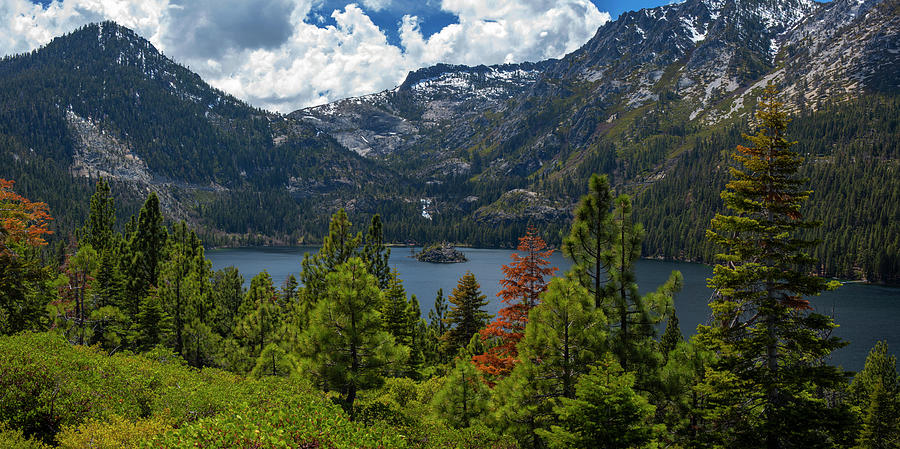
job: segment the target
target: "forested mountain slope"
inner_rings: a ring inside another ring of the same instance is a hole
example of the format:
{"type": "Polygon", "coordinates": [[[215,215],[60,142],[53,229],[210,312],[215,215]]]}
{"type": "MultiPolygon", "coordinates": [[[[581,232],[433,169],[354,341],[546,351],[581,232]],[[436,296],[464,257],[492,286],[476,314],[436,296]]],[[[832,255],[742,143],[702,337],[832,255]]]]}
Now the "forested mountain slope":
{"type": "MultiPolygon", "coordinates": [[[[286,230],[282,222],[296,223],[302,229],[301,216],[311,208],[327,214],[329,201],[359,196],[359,191],[377,192],[387,185],[399,190],[405,183],[396,175],[346,149],[309,126],[252,107],[206,84],[200,77],[162,55],[149,42],[125,28],[110,22],[86,26],[33,52],[0,60],[0,138],[4,143],[0,176],[18,180],[20,188],[45,201],[69,224],[67,206],[72,198],[60,184],[85,185],[83,178],[102,176],[122,185],[121,193],[157,191],[170,218],[188,218],[214,229],[242,233],[252,230],[272,235],[286,230]],[[248,211],[250,217],[235,217],[234,210],[248,211]]],[[[74,195],[86,198],[88,189],[77,187],[74,195]]]]}
{"type": "MultiPolygon", "coordinates": [[[[420,161],[396,144],[397,151],[369,155],[405,172],[409,160],[417,160],[415,172],[449,186],[435,203],[438,210],[455,211],[461,203],[474,211],[466,219],[495,224],[564,220],[590,172],[608,173],[617,188],[637,195],[638,214],[648,227],[645,255],[710,261],[713,253],[702,232],[720,205],[719,195],[729,163],[722,155],[744,141],[740,134],[753,132],[750,119],[763,86],[776,82],[794,115],[790,135],[799,141],[798,149],[812,162],[804,169],[813,177],[810,215],[826,220],[819,236],[826,242],[819,254],[825,274],[894,281],[900,273],[897,182],[897,95],[900,90],[900,17],[896,1],[839,0],[826,4],[795,0],[689,1],[625,14],[601,27],[587,45],[557,61],[547,61],[539,77],[521,81],[519,90],[506,91],[509,98],[476,115],[448,115],[443,122],[444,129],[463,130],[472,137],[462,141],[443,139],[441,152],[415,144],[409,148],[426,156],[420,161]],[[457,169],[451,173],[439,168],[452,164],[457,169]]],[[[355,114],[355,123],[366,124],[366,96],[349,108],[347,102],[294,112],[332,110],[331,124],[355,114]]],[[[452,86],[466,69],[444,66],[442,75],[429,78],[452,86]]],[[[425,98],[413,103],[420,109],[434,108],[434,100],[425,98]]],[[[422,121],[406,118],[410,127],[427,128],[422,121]]],[[[474,96],[468,89],[459,96],[474,96]]]]}
{"type": "Polygon", "coordinates": [[[111,177],[128,214],[147,189],[157,191],[168,216],[187,219],[203,228],[207,242],[251,244],[318,240],[325,232],[328,213],[342,206],[359,222],[375,212],[384,215],[386,237],[392,241],[448,240],[486,246],[511,246],[529,222],[540,223],[556,244],[591,173],[607,173],[616,189],[636,195],[637,214],[649,230],[643,253],[656,257],[710,261],[713,254],[702,233],[720,206],[719,194],[730,163],[724,156],[754,130],[749,121],[763,86],[776,82],[794,115],[789,133],[808,162],[804,169],[812,178],[808,214],[826,222],[819,231],[823,274],[896,282],[900,276],[900,194],[895,180],[898,167],[898,93],[900,89],[900,8],[895,0],[836,0],[825,5],[808,0],[689,0],[625,14],[601,27],[585,46],[558,60],[486,67],[439,65],[413,72],[395,89],[281,115],[255,109],[205,84],[197,75],[171,61],[131,31],[111,23],[88,26],[31,53],[0,60],[0,176],[18,180],[18,189],[31,198],[49,201],[61,230],[71,230],[86,214],[67,199],[87,197],[90,176],[111,177]]]}

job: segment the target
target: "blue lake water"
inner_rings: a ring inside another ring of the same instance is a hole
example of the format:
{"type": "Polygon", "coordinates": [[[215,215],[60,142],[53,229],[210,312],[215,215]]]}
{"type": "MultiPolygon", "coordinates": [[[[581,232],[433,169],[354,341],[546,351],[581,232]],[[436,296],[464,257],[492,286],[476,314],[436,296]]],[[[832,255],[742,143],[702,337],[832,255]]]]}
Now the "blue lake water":
{"type": "MultiPolygon", "coordinates": [[[[832,362],[854,371],[861,369],[868,351],[879,340],[887,341],[892,353],[897,354],[900,345],[900,288],[848,283],[837,290],[813,299],[813,305],[818,312],[833,315],[840,326],[834,333],[851,343],[834,353],[832,362]]],[[[432,264],[420,262],[411,257],[411,248],[394,247],[391,254],[390,266],[397,269],[408,293],[416,295],[426,316],[433,303],[437,290],[442,287],[446,298],[458,281],[468,270],[475,274],[483,292],[491,302],[488,307],[489,313],[496,313],[501,305],[497,295],[502,277],[501,265],[510,263],[512,250],[494,249],[460,248],[470,260],[466,263],[450,264],[432,264]]],[[[711,267],[693,263],[649,260],[640,260],[637,265],[637,278],[642,293],[654,290],[667,279],[672,270],[680,270],[684,277],[684,288],[675,296],[675,305],[683,333],[688,337],[694,333],[697,325],[705,323],[709,316],[707,304],[711,291],[706,285],[706,280],[711,274],[711,267]]],[[[268,271],[278,287],[290,274],[299,275],[301,258],[305,252],[316,253],[318,246],[302,247],[274,248],[269,247],[221,249],[209,250],[207,254],[215,270],[233,265],[239,269],[247,286],[252,277],[264,270],[268,271]]],[[[549,261],[561,271],[567,270],[572,263],[556,251],[549,261]]]]}

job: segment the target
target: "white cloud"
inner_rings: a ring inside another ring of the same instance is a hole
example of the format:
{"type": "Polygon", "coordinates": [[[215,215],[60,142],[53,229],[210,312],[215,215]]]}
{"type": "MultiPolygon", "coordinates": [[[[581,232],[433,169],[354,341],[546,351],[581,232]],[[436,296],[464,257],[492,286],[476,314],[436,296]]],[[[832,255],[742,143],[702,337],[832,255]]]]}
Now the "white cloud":
{"type": "MultiPolygon", "coordinates": [[[[459,21],[426,38],[421,34],[418,17],[404,16],[399,24],[400,46],[392,45],[359,5],[351,4],[335,11],[316,11],[322,0],[260,0],[251,5],[241,0],[65,0],[52,2],[46,9],[27,0],[0,0],[0,55],[28,51],[86,23],[109,19],[135,30],[178,61],[189,66],[211,84],[257,106],[287,112],[306,106],[382,90],[399,84],[409,70],[442,62],[473,65],[528,61],[564,56],[586,42],[609,17],[588,0],[442,0],[441,9],[457,16],[459,21]],[[317,16],[330,16],[336,25],[323,26],[317,16]]],[[[389,0],[362,0],[363,7],[373,11],[398,7],[389,0]]]]}
{"type": "Polygon", "coordinates": [[[168,0],[90,0],[54,1],[44,8],[27,0],[0,0],[0,53],[7,55],[31,50],[50,41],[53,37],[69,32],[82,25],[103,20],[113,20],[152,40],[156,38],[162,14],[168,0]]]}
{"type": "Polygon", "coordinates": [[[408,54],[425,64],[444,62],[463,64],[492,64],[510,62],[535,61],[562,56],[578,48],[594,35],[598,27],[610,19],[609,14],[598,10],[589,0],[443,0],[441,9],[459,16],[459,23],[447,27],[425,39],[417,29],[418,18],[405,16],[401,25],[401,41],[408,54]]]}
{"type": "Polygon", "coordinates": [[[368,9],[374,11],[380,11],[391,6],[391,0],[361,0],[363,5],[368,9]]]}

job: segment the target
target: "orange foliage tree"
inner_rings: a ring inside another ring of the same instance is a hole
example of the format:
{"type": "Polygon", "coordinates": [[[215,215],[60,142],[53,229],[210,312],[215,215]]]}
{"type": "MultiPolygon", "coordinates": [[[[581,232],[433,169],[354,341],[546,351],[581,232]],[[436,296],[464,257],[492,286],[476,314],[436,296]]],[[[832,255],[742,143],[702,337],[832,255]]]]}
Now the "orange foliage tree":
{"type": "Polygon", "coordinates": [[[14,181],[0,178],[0,253],[10,255],[14,254],[12,244],[23,244],[31,246],[39,246],[47,244],[43,237],[52,232],[48,228],[49,221],[51,220],[46,203],[30,201],[13,191],[14,181]]]}
{"type": "Polygon", "coordinates": [[[29,247],[35,247],[47,244],[43,237],[51,232],[47,229],[50,218],[46,204],[33,202],[12,191],[14,182],[0,178],[0,335],[10,335],[24,330],[41,328],[48,290],[47,282],[51,276],[50,272],[42,267],[39,259],[25,251],[29,247]]]}
{"type": "Polygon", "coordinates": [[[511,255],[513,263],[501,266],[505,276],[500,282],[503,288],[498,295],[506,306],[499,311],[496,319],[480,332],[482,341],[490,342],[489,349],[485,353],[473,356],[472,361],[479,370],[491,376],[500,377],[507,375],[517,363],[517,345],[524,336],[529,311],[539,303],[539,297],[547,288],[546,276],[552,276],[558,268],[547,266],[554,249],[547,249],[547,245],[533,226],[529,226],[524,237],[520,237],[518,248],[524,255],[517,253],[511,255]]]}

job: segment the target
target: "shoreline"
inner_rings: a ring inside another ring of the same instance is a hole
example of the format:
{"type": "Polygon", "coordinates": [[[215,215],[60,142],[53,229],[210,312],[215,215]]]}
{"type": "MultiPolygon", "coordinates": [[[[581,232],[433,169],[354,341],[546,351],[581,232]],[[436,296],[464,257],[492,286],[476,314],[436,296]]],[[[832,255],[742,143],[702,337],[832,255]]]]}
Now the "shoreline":
{"type": "MultiPolygon", "coordinates": [[[[321,246],[321,243],[305,243],[298,245],[270,245],[236,246],[227,245],[221,246],[204,246],[205,251],[213,250],[234,249],[257,249],[261,248],[282,249],[294,249],[321,246]]],[[[900,288],[900,283],[895,283],[873,282],[861,279],[853,279],[833,277],[825,277],[830,280],[835,280],[843,284],[856,284],[876,286],[890,288],[900,288]]],[[[666,262],[692,263],[712,267],[713,265],[708,263],[695,260],[690,260],[674,258],[668,258],[657,256],[643,256],[639,259],[666,262]]],[[[452,244],[452,246],[467,249],[502,250],[510,250],[515,251],[514,247],[476,247],[470,244],[452,244]]],[[[412,245],[401,243],[385,243],[385,246],[391,249],[400,248],[404,249],[409,248],[422,248],[422,245],[412,245]]],[[[556,251],[562,251],[558,248],[552,248],[556,251]]]]}

